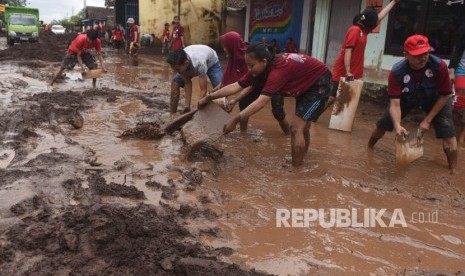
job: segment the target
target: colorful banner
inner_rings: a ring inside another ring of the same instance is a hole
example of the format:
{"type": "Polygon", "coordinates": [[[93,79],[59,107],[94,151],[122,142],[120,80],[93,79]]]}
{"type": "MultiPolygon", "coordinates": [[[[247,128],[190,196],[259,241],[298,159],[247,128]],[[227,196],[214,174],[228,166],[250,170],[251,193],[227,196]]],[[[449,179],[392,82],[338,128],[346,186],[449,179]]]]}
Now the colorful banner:
{"type": "Polygon", "coordinates": [[[302,20],[303,0],[273,0],[269,1],[263,0],[251,0],[250,19],[250,23],[249,32],[250,36],[249,41],[262,41],[264,37],[269,44],[272,39],[276,39],[282,49],[287,42],[288,37],[292,37],[295,43],[299,46],[302,20]]]}

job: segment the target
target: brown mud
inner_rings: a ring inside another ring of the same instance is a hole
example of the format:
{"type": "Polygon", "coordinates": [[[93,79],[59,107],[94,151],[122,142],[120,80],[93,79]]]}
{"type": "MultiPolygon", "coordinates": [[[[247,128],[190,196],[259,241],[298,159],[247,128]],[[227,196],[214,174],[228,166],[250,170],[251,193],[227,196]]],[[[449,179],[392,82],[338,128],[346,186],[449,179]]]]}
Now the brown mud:
{"type": "MultiPolygon", "coordinates": [[[[394,135],[388,134],[379,141],[373,152],[366,150],[367,141],[374,124],[384,109],[366,102],[360,102],[352,133],[333,131],[327,128],[331,112],[326,112],[311,128],[311,145],[300,168],[292,168],[290,154],[290,138],[283,135],[268,106],[249,121],[248,133],[233,132],[210,143],[201,143],[193,150],[188,150],[180,130],[158,137],[160,127],[172,119],[169,113],[170,70],[162,56],[140,56],[138,67],[131,66],[130,58],[105,48],[108,73],[98,80],[95,90],[90,81],[82,81],[77,71],[67,72],[66,78],[51,88],[48,84],[62,57],[51,62],[26,55],[2,63],[0,83],[0,275],[351,275],[463,275],[465,259],[465,188],[463,178],[464,161],[463,152],[459,152],[458,173],[450,176],[440,140],[435,140],[433,130],[425,135],[423,157],[406,167],[396,167],[394,135]],[[323,227],[314,221],[307,227],[276,227],[276,210],[294,208],[324,209],[339,208],[362,210],[366,208],[388,209],[383,218],[387,222],[395,207],[401,209],[407,221],[407,227],[323,227]]],[[[405,121],[407,129],[415,130],[423,115],[414,113],[405,121]]],[[[286,99],[286,114],[294,114],[293,99],[286,99]]],[[[194,91],[194,103],[199,91],[194,91]]]]}

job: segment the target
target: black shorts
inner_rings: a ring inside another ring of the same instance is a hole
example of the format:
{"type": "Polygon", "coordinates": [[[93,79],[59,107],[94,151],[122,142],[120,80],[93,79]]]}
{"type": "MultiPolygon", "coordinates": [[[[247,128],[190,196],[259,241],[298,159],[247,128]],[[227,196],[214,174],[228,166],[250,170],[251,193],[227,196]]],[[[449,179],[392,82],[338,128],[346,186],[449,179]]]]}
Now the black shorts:
{"type": "Polygon", "coordinates": [[[125,43],[121,40],[118,41],[114,40],[113,43],[115,48],[118,49],[122,48],[124,44],[125,43]]]}
{"type": "MultiPolygon", "coordinates": [[[[450,99],[446,104],[438,113],[433,119],[431,124],[434,126],[436,138],[446,138],[455,137],[456,135],[452,112],[452,102],[450,99]]],[[[381,118],[377,121],[376,125],[377,127],[386,131],[393,131],[393,124],[388,107],[383,114],[381,118]]],[[[401,103],[401,115],[403,119],[414,107],[412,106],[406,106],[401,103]]],[[[431,110],[432,106],[428,107],[420,107],[426,114],[431,110]]]]}
{"type": "MultiPolygon", "coordinates": [[[[76,53],[69,56],[67,55],[63,60],[61,66],[61,68],[69,70],[73,70],[73,69],[78,62],[76,53]]],[[[97,65],[95,59],[91,53],[86,52],[81,55],[83,62],[89,69],[93,69],[97,68],[97,65]]]]}
{"type": "MultiPolygon", "coordinates": [[[[276,120],[280,121],[284,120],[286,115],[284,109],[284,97],[280,95],[274,95],[271,97],[272,113],[273,115],[276,120]]],[[[239,105],[240,111],[244,110],[247,107],[259,97],[261,92],[261,89],[255,89],[252,91],[239,101],[239,105]]]]}
{"type": "Polygon", "coordinates": [[[296,108],[295,115],[302,119],[306,121],[310,121],[311,120],[316,121],[323,112],[327,101],[331,93],[333,87],[333,83],[331,74],[328,70],[319,80],[304,93],[296,97],[296,108]]]}

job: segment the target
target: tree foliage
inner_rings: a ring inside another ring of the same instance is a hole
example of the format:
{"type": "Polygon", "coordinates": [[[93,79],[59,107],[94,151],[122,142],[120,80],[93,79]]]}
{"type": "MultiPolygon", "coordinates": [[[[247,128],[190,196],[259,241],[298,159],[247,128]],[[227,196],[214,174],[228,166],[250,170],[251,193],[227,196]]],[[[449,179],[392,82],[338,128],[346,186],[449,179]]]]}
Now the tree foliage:
{"type": "Polygon", "coordinates": [[[85,11],[83,8],[80,12],[75,15],[70,17],[71,18],[65,18],[58,20],[54,20],[50,23],[53,25],[61,25],[65,27],[69,27],[79,25],[81,21],[81,20],[85,18],[85,11]]]}

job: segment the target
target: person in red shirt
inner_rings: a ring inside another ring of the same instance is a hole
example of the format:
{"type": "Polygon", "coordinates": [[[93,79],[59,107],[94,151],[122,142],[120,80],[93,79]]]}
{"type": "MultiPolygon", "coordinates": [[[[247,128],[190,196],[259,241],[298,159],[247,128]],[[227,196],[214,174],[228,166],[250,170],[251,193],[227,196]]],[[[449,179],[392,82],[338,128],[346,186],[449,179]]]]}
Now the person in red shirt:
{"type": "MultiPolygon", "coordinates": [[[[222,87],[238,81],[248,70],[245,60],[245,55],[248,45],[237,32],[227,32],[220,37],[220,41],[227,57],[227,62],[225,71],[220,86],[216,88],[213,92],[222,87]]],[[[285,118],[286,116],[284,109],[284,101],[283,97],[279,95],[276,95],[271,98],[272,111],[274,118],[278,121],[281,128],[287,136],[290,132],[289,124],[285,118]]],[[[239,108],[242,112],[249,105],[259,97],[261,89],[256,89],[241,99],[231,99],[228,104],[229,111],[232,109],[237,101],[239,102],[239,108]]],[[[246,132],[248,125],[248,120],[242,120],[240,123],[240,127],[241,131],[246,132]]]]}
{"type": "Polygon", "coordinates": [[[127,23],[128,24],[130,28],[129,39],[129,53],[133,60],[133,65],[138,65],[138,52],[140,48],[140,33],[139,26],[135,24],[135,20],[132,18],[128,18],[127,23]]]}
{"type": "Polygon", "coordinates": [[[270,45],[272,48],[274,53],[277,54],[281,53],[281,49],[276,39],[272,39],[271,41],[271,45],[270,45]]]}
{"type": "Polygon", "coordinates": [[[376,10],[372,8],[368,8],[355,16],[353,20],[353,25],[348,29],[340,52],[335,62],[332,73],[334,85],[330,100],[330,104],[334,99],[337,94],[338,84],[341,77],[346,77],[347,82],[356,79],[360,79],[363,77],[364,61],[364,54],[367,41],[367,35],[373,31],[376,27],[386,16],[399,0],[393,0],[378,14],[376,10]]]}
{"type": "Polygon", "coordinates": [[[296,98],[296,108],[294,117],[291,124],[291,140],[292,162],[293,166],[300,166],[308,149],[310,141],[310,127],[311,121],[319,117],[325,108],[329,96],[332,89],[331,73],[326,65],[314,58],[304,54],[288,53],[277,55],[273,55],[263,43],[254,42],[247,49],[245,59],[249,71],[238,81],[202,98],[197,107],[202,108],[208,102],[213,99],[239,93],[239,98],[249,93],[256,87],[261,87],[261,95],[252,103],[238,114],[229,119],[225,124],[223,130],[225,134],[233,131],[239,122],[248,118],[263,108],[271,99],[275,95],[296,98]]]}
{"type": "Polygon", "coordinates": [[[454,86],[455,95],[454,104],[454,108],[453,113],[460,130],[458,137],[458,141],[461,149],[465,149],[465,23],[463,23],[457,31],[457,38],[456,40],[453,54],[449,64],[449,74],[451,82],[454,86]]]}
{"type": "Polygon", "coordinates": [[[437,137],[443,140],[443,146],[448,162],[451,173],[454,173],[457,163],[457,143],[452,114],[451,94],[452,92],[448,69],[446,63],[438,57],[434,56],[429,53],[432,49],[428,42],[428,38],[422,35],[414,35],[407,38],[404,44],[404,59],[394,65],[390,73],[388,80],[388,94],[390,98],[390,105],[378,121],[376,127],[373,131],[368,144],[368,148],[372,149],[378,140],[382,138],[386,131],[395,131],[396,135],[404,136],[408,135],[408,131],[402,126],[401,121],[413,108],[420,107],[427,115],[422,121],[419,126],[419,131],[423,133],[428,131],[433,124],[437,137]]]}
{"type": "Polygon", "coordinates": [[[184,27],[180,24],[180,20],[179,16],[174,16],[173,23],[173,28],[171,40],[171,48],[170,46],[171,51],[173,51],[177,49],[183,49],[185,46],[183,37],[184,33],[184,27]]]}
{"type": "Polygon", "coordinates": [[[112,31],[112,35],[111,39],[113,42],[114,47],[119,51],[125,43],[124,32],[121,25],[117,25],[112,31]]]}
{"type": "Polygon", "coordinates": [[[162,45],[162,49],[161,51],[162,55],[164,54],[165,50],[168,51],[169,51],[170,36],[169,23],[165,23],[163,31],[161,38],[162,45]]]}
{"type": "Polygon", "coordinates": [[[289,37],[285,46],[285,52],[288,53],[295,53],[299,52],[297,50],[297,46],[293,40],[293,38],[291,37],[289,37]]]}
{"type": "MultiPolygon", "coordinates": [[[[76,37],[70,44],[66,55],[62,62],[60,69],[54,77],[51,83],[52,87],[57,79],[61,77],[64,70],[72,70],[75,66],[77,62],[81,68],[83,73],[86,71],[84,64],[90,69],[97,69],[97,65],[93,56],[90,51],[91,49],[95,49],[98,55],[98,59],[100,64],[101,69],[105,71],[103,64],[103,59],[101,51],[102,49],[101,42],[98,36],[98,32],[95,30],[90,30],[85,34],[81,34],[76,37]]],[[[96,80],[94,77],[93,82],[93,87],[96,88],[96,80]]]]}

